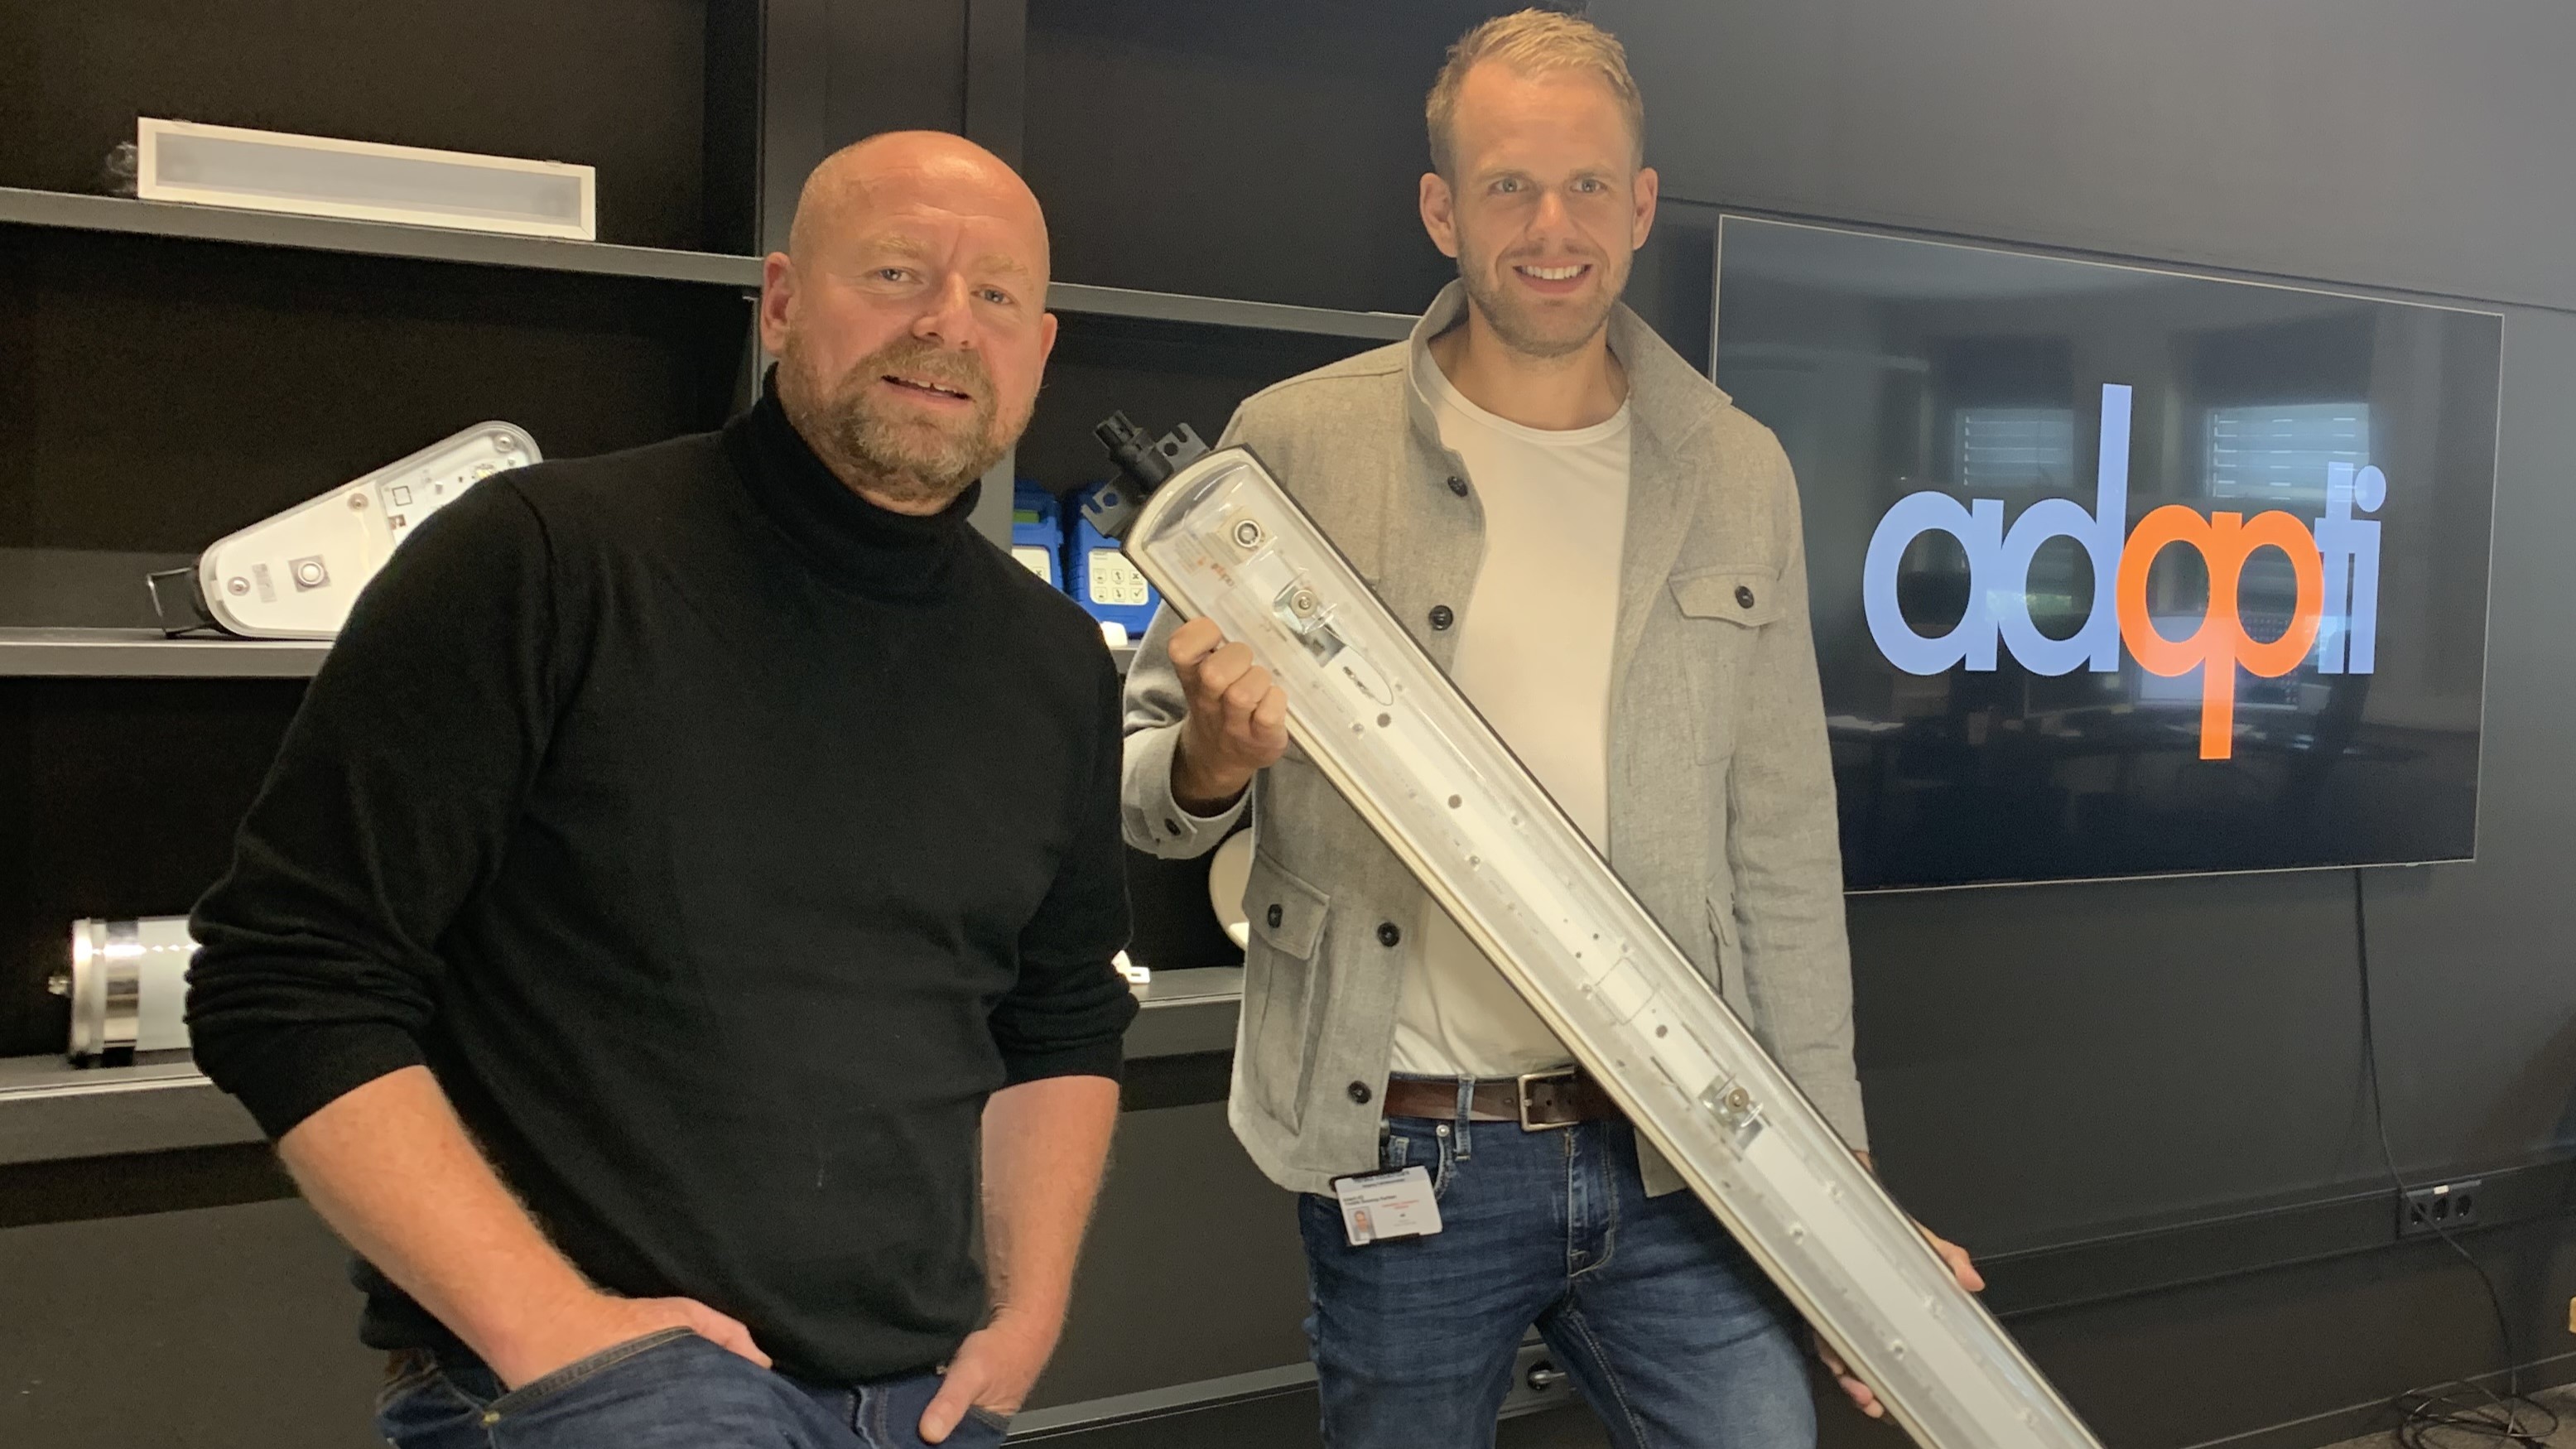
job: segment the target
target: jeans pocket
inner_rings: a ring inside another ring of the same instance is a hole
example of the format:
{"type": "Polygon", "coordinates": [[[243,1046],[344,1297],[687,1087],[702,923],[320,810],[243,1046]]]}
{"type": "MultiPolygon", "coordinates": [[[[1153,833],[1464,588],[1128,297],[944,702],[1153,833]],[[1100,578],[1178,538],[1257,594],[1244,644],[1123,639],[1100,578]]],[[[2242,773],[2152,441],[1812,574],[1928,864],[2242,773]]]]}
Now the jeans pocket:
{"type": "MultiPolygon", "coordinates": [[[[941,1374],[923,1373],[875,1385],[862,1392],[871,1405],[865,1411],[866,1430],[863,1442],[886,1449],[931,1449],[919,1434],[920,1419],[943,1385],[941,1374]]],[[[938,1449],[990,1449],[1003,1443],[1009,1428],[1008,1418],[982,1406],[971,1404],[938,1449]]]]}
{"type": "Polygon", "coordinates": [[[379,1411],[388,1403],[423,1386],[439,1375],[437,1356],[429,1350],[415,1348],[395,1351],[389,1354],[385,1374],[376,1399],[376,1405],[379,1411]]]}
{"type": "Polygon", "coordinates": [[[1434,1202],[1445,1198],[1455,1166],[1453,1127],[1449,1123],[1419,1124],[1408,1122],[1401,1125],[1389,1124],[1382,1156],[1383,1170],[1394,1171],[1412,1165],[1422,1166],[1431,1178],[1434,1202]]]}
{"type": "Polygon", "coordinates": [[[483,1405],[434,1366],[426,1375],[408,1375],[388,1384],[377,1399],[374,1420],[380,1438],[394,1449],[488,1449],[483,1405]]]}
{"type": "Polygon", "coordinates": [[[553,1371],[499,1396],[485,1407],[486,1422],[494,1422],[517,1411],[523,1410],[660,1348],[694,1337],[694,1331],[685,1327],[671,1327],[613,1345],[553,1371]]]}

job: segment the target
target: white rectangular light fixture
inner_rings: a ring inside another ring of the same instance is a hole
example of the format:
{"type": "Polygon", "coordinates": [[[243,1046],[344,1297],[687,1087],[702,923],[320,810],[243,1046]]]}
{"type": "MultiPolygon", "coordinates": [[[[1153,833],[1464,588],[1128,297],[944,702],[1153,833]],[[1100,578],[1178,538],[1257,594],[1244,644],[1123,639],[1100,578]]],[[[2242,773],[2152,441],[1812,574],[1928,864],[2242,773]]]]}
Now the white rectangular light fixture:
{"type": "Polygon", "coordinates": [[[350,219],[582,240],[595,240],[595,173],[593,167],[149,118],[137,122],[137,194],[142,198],[350,219]]]}
{"type": "Polygon", "coordinates": [[[2097,1441],[1948,1267],[1572,823],[1248,449],[1228,448],[1187,463],[1152,493],[1124,535],[1126,551],[1182,615],[1215,619],[1229,639],[1246,644],[1288,695],[1290,736],[1528,1001],[1910,1434],[1929,1449],[2099,1449],[2097,1441]]]}

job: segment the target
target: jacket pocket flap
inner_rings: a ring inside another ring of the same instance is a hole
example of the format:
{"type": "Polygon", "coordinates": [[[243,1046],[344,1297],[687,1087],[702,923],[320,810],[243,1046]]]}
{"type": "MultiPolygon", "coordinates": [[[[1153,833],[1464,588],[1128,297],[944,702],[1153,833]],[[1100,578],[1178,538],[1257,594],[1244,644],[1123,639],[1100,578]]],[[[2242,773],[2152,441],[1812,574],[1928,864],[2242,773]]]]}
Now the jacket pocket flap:
{"type": "Polygon", "coordinates": [[[1682,613],[1690,617],[1726,620],[1749,628],[1764,625],[1778,618],[1781,611],[1777,574],[1765,569],[1722,568],[1701,570],[1673,579],[1670,586],[1682,613]]]}
{"type": "Polygon", "coordinates": [[[1256,851],[1247,876],[1244,903],[1251,934],[1275,949],[1299,959],[1310,959],[1320,938],[1330,899],[1322,892],[1277,865],[1272,859],[1256,851]]]}

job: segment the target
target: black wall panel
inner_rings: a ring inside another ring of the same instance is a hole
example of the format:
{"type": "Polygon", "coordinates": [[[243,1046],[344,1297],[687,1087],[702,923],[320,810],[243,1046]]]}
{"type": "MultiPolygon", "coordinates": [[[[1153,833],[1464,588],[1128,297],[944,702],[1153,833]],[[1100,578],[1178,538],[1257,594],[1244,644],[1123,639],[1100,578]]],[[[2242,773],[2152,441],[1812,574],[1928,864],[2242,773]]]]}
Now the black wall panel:
{"type": "Polygon", "coordinates": [[[1598,0],[1588,12],[1623,36],[1648,105],[1651,159],[1674,195],[1805,214],[1884,222],[2514,302],[2576,306],[2576,198],[2566,159],[2576,152],[2576,109],[2566,77],[2576,58],[2576,12],[2547,0],[2495,0],[2462,8],[2391,0],[2164,0],[2150,5],[2067,5],[2048,0],[1819,0],[1794,5],[1598,0]]]}
{"type": "Polygon", "coordinates": [[[829,145],[836,147],[880,131],[907,129],[962,130],[966,103],[967,5],[964,0],[828,0],[828,27],[831,67],[825,102],[829,145]]]}
{"type": "Polygon", "coordinates": [[[1068,281],[1367,310],[1417,312],[1456,270],[1426,239],[1416,212],[1417,179],[1428,167],[1421,104],[1448,45],[1481,17],[1517,6],[1460,0],[1394,5],[1335,0],[1286,5],[1205,5],[1176,0],[1036,0],[1030,4],[1025,172],[1050,215],[1057,277],[1068,281]]]}

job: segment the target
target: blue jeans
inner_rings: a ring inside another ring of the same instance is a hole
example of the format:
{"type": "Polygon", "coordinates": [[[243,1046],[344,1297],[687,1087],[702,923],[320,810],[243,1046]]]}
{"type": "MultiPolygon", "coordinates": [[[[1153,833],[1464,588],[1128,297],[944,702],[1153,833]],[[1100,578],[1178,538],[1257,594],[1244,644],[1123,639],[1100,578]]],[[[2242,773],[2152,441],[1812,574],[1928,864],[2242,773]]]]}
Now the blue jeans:
{"type": "Polygon", "coordinates": [[[1645,1196],[1632,1127],[1616,1120],[1531,1132],[1512,1122],[1463,1123],[1397,1117],[1386,1124],[1384,1166],[1422,1165],[1433,1179],[1444,1231],[1428,1237],[1350,1247],[1335,1199],[1308,1194],[1299,1203],[1313,1309],[1307,1324],[1328,1449],[1469,1449],[1492,1445],[1519,1343],[1533,1323],[1621,1449],[1795,1449],[1815,1443],[1815,1415],[1799,1317],[1692,1193],[1645,1196]]]}
{"type": "MultiPolygon", "coordinates": [[[[925,1373],[847,1389],[810,1385],[760,1367],[684,1329],[672,1329],[612,1347],[506,1393],[489,1369],[468,1357],[415,1352],[378,1401],[378,1429],[393,1449],[923,1449],[918,1420],[941,1385],[939,1375],[925,1373]]],[[[1005,1439],[1006,1422],[978,1407],[951,1433],[941,1449],[991,1449],[1005,1439]]]]}

